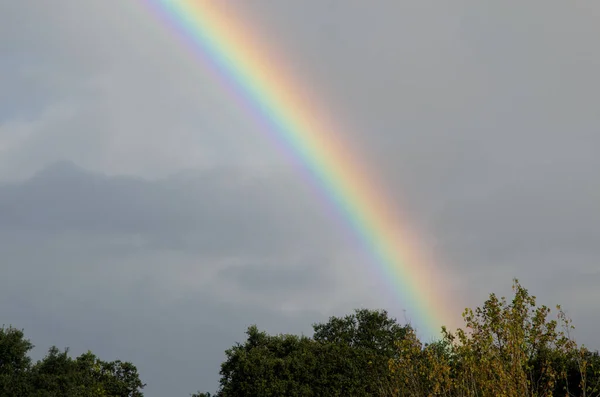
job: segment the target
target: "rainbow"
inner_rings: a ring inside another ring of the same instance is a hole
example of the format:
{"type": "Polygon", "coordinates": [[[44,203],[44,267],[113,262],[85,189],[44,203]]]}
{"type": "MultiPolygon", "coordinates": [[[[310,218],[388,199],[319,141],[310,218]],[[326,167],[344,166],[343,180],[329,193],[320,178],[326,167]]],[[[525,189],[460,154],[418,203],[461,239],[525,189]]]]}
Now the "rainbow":
{"type": "Polygon", "coordinates": [[[382,189],[376,186],[364,167],[354,159],[349,146],[345,144],[334,134],[342,128],[327,119],[314,97],[307,98],[301,86],[276,63],[273,51],[267,51],[244,22],[235,18],[234,12],[225,9],[225,2],[196,0],[142,0],[147,3],[161,21],[175,30],[183,40],[207,62],[227,89],[233,93],[232,97],[253,114],[276,143],[292,155],[293,160],[300,163],[311,180],[357,237],[383,278],[387,281],[394,294],[407,309],[412,323],[421,335],[439,336],[440,325],[449,325],[448,299],[442,291],[440,266],[432,267],[432,261],[424,253],[430,251],[419,247],[418,239],[400,227],[392,204],[386,200],[382,189]]]}

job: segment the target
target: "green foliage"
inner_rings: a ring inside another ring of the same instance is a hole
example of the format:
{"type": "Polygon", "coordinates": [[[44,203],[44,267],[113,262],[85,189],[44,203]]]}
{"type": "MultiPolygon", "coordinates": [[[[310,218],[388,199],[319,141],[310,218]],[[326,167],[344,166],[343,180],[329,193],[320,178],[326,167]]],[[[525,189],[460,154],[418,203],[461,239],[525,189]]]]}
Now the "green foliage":
{"type": "Polygon", "coordinates": [[[341,318],[335,317],[331,317],[327,323],[313,325],[314,333],[313,337],[315,341],[323,343],[331,343],[345,345],[349,347],[363,349],[374,352],[383,353],[390,355],[395,354],[395,342],[403,339],[407,332],[408,327],[399,325],[395,319],[389,317],[387,311],[383,310],[376,310],[358,309],[352,314],[341,318]]]}
{"type": "Polygon", "coordinates": [[[68,349],[61,351],[54,346],[50,348],[47,355],[43,359],[32,365],[28,353],[34,346],[25,338],[22,331],[11,328],[1,328],[0,333],[0,396],[55,397],[63,396],[76,397],[91,397],[95,396],[112,397],[143,397],[142,390],[145,385],[140,380],[136,367],[132,363],[118,361],[106,362],[99,359],[89,351],[74,359],[68,355],[68,349]]]}
{"type": "Polygon", "coordinates": [[[68,356],[68,348],[62,352],[55,347],[51,347],[46,357],[32,367],[30,379],[31,386],[34,391],[31,395],[40,396],[99,396],[122,397],[139,397],[143,396],[140,390],[145,386],[139,378],[136,367],[129,363],[122,363],[121,361],[105,362],[99,359],[89,351],[74,359],[68,356]]]}
{"type": "Polygon", "coordinates": [[[247,330],[248,339],[244,345],[238,345],[226,351],[228,359],[221,367],[222,378],[221,382],[222,388],[220,395],[227,396],[278,396],[282,395],[299,396],[309,395],[305,389],[305,379],[309,378],[314,362],[314,353],[311,346],[312,342],[307,338],[290,335],[270,336],[253,326],[247,330]]]}
{"type": "MultiPolygon", "coordinates": [[[[555,319],[550,317],[552,311],[546,306],[538,306],[535,298],[514,279],[514,296],[510,302],[492,293],[480,308],[464,310],[465,328],[450,332],[443,326],[441,340],[424,345],[410,326],[400,326],[386,311],[360,310],[343,317],[331,317],[327,322],[313,325],[314,333],[312,337],[285,334],[272,336],[254,326],[248,327],[246,341],[226,350],[226,359],[221,366],[220,390],[215,394],[197,392],[191,397],[273,397],[277,396],[306,397],[320,396],[445,397],[501,396],[506,397],[600,397],[600,354],[578,345],[571,337],[573,326],[558,305],[555,319]]],[[[43,359],[33,364],[28,355],[33,346],[20,329],[1,327],[0,332],[0,397],[141,397],[144,386],[134,365],[128,362],[101,360],[89,351],[75,358],[53,346],[43,359]]]]}
{"type": "MultiPolygon", "coordinates": [[[[326,396],[467,397],[484,396],[525,397],[560,396],[600,397],[600,355],[577,345],[570,335],[573,325],[558,306],[556,318],[550,319],[551,310],[545,306],[538,306],[534,297],[514,279],[514,298],[509,302],[492,294],[482,307],[464,311],[465,328],[452,333],[443,327],[443,339],[424,345],[411,327],[398,325],[385,311],[358,310],[345,317],[331,317],[327,323],[313,325],[314,337],[287,335],[271,336],[252,325],[247,331],[247,341],[226,351],[227,360],[221,366],[221,387],[216,397],[245,396],[326,396]]],[[[211,397],[207,392],[192,397],[211,397]]]]}
{"type": "Polygon", "coordinates": [[[395,375],[396,384],[389,394],[397,396],[479,396],[536,397],[557,395],[578,396],[598,396],[598,355],[578,347],[570,337],[571,323],[558,306],[557,319],[549,320],[550,309],[545,306],[537,306],[535,298],[515,280],[513,287],[516,295],[509,304],[504,297],[499,300],[493,293],[482,307],[475,310],[467,309],[463,315],[467,330],[459,329],[453,334],[443,328],[444,338],[438,343],[423,347],[414,333],[410,333],[405,340],[398,343],[398,358],[390,360],[390,371],[395,375]]]}
{"type": "MultiPolygon", "coordinates": [[[[140,379],[137,369],[132,363],[126,362],[122,362],[118,360],[110,362],[104,362],[97,359],[94,369],[95,371],[99,367],[100,380],[109,396],[138,397],[144,397],[141,391],[145,386],[140,379]]],[[[87,353],[93,357],[90,351],[87,353]]]]}
{"type": "MultiPolygon", "coordinates": [[[[357,396],[364,395],[373,395],[388,387],[391,379],[387,366],[388,361],[397,355],[395,343],[404,339],[411,327],[398,325],[396,319],[390,318],[386,310],[375,310],[359,309],[352,314],[341,318],[331,317],[327,323],[313,325],[314,331],[314,338],[327,353],[327,359],[321,365],[329,365],[331,377],[339,379],[341,384],[334,389],[357,396]]],[[[326,383],[331,384],[330,379],[324,379],[326,383]]]]}
{"type": "Polygon", "coordinates": [[[219,396],[363,396],[372,395],[386,386],[391,376],[387,369],[388,360],[396,354],[394,342],[406,336],[407,328],[399,325],[384,311],[357,310],[354,314],[341,318],[331,317],[327,323],[314,325],[314,338],[286,335],[270,336],[253,326],[247,330],[247,341],[226,351],[227,360],[222,364],[219,396]]]}
{"type": "Polygon", "coordinates": [[[0,396],[26,396],[28,393],[28,371],[31,365],[31,360],[28,355],[29,351],[35,346],[27,339],[25,339],[23,331],[12,327],[3,327],[0,330],[0,396]]]}

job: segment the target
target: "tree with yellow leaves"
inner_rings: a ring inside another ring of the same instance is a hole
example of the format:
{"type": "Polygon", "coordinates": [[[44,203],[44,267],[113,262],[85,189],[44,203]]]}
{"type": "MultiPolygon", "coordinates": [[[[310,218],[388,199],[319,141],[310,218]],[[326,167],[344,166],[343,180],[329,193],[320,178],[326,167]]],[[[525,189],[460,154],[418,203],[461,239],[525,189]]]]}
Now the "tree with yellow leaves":
{"type": "Polygon", "coordinates": [[[397,396],[445,396],[460,397],[493,396],[515,397],[570,396],[595,397],[600,395],[598,365],[600,361],[597,354],[590,353],[585,347],[579,347],[571,337],[572,324],[558,305],[556,319],[548,320],[551,311],[547,306],[536,306],[536,297],[530,295],[515,278],[513,286],[514,297],[510,303],[503,297],[499,299],[493,293],[482,307],[475,310],[466,309],[464,313],[465,329],[459,329],[453,333],[442,327],[443,337],[441,341],[423,346],[413,331],[398,343],[399,355],[388,363],[390,370],[395,376],[395,386],[384,395],[397,396]]]}

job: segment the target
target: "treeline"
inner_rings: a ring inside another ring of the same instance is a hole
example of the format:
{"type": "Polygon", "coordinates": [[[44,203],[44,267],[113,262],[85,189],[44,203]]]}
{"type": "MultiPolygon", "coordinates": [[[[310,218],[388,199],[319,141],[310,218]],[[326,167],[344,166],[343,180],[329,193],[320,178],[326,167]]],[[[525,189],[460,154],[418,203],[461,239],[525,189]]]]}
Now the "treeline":
{"type": "MultiPolygon", "coordinates": [[[[573,326],[558,305],[554,316],[547,306],[538,306],[534,297],[514,279],[514,298],[510,301],[492,294],[482,307],[463,312],[464,328],[453,332],[443,328],[441,339],[432,343],[422,343],[410,325],[401,326],[384,311],[359,310],[343,318],[331,317],[327,323],[314,325],[314,337],[287,335],[271,336],[253,326],[247,330],[247,340],[226,351],[226,360],[221,366],[220,387],[214,397],[339,396],[421,397],[427,396],[454,397],[496,396],[515,397],[572,396],[590,397],[600,396],[600,356],[575,342],[571,337],[573,326]]],[[[196,393],[193,397],[210,397],[211,393],[196,393]]]]}
{"type": "MultiPolygon", "coordinates": [[[[600,355],[578,344],[570,337],[574,327],[558,306],[555,315],[547,306],[538,306],[535,298],[515,280],[513,285],[514,297],[509,301],[492,294],[481,307],[464,311],[464,328],[453,332],[442,328],[442,339],[429,343],[421,342],[411,325],[401,325],[385,311],[361,309],[344,317],[331,317],[327,322],[313,325],[314,336],[270,335],[254,326],[248,328],[246,341],[235,345],[226,351],[226,360],[221,364],[219,390],[214,394],[198,392],[191,397],[274,397],[278,396],[307,397],[313,396],[450,397],[501,396],[514,397],[571,396],[600,397],[600,355]]],[[[33,346],[20,329],[2,327],[0,331],[0,396],[86,396],[141,397],[144,386],[133,363],[117,361],[104,362],[90,352],[73,359],[67,353],[53,346],[42,360],[33,364],[28,355],[33,346]]]]}
{"type": "Polygon", "coordinates": [[[85,353],[76,358],[69,357],[68,348],[62,351],[54,346],[50,348],[46,356],[34,364],[28,355],[29,351],[35,346],[25,337],[23,331],[15,328],[3,326],[0,330],[0,397],[67,397],[118,396],[139,397],[143,396],[142,390],[145,385],[141,381],[136,367],[128,362],[115,361],[109,362],[103,361],[90,352],[85,353]]]}

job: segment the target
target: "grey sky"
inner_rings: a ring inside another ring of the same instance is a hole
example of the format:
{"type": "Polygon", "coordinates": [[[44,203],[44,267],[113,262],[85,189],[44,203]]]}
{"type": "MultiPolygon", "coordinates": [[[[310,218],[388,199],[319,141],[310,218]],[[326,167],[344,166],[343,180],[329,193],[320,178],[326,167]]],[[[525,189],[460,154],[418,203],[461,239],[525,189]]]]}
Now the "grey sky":
{"type": "MultiPolygon", "coordinates": [[[[365,261],[341,224],[264,133],[239,109],[197,56],[178,43],[141,3],[104,0],[45,2],[0,0],[0,211],[0,250],[3,266],[0,281],[0,322],[23,327],[36,345],[37,358],[52,344],[72,347],[74,354],[90,348],[102,357],[132,360],[140,369],[149,397],[215,390],[224,350],[243,338],[244,329],[253,322],[271,332],[310,332],[310,324],[357,307],[385,307],[401,318],[403,305],[365,261]]],[[[468,305],[478,305],[492,291],[509,294],[512,277],[517,277],[545,304],[561,303],[575,320],[579,340],[599,349],[595,331],[599,327],[600,187],[598,180],[600,138],[598,21],[600,6],[596,2],[532,1],[386,1],[368,2],[341,0],[290,2],[264,1],[234,3],[241,19],[263,32],[281,56],[345,130],[339,132],[354,146],[411,222],[410,226],[448,272],[448,290],[464,295],[468,305]]]]}

